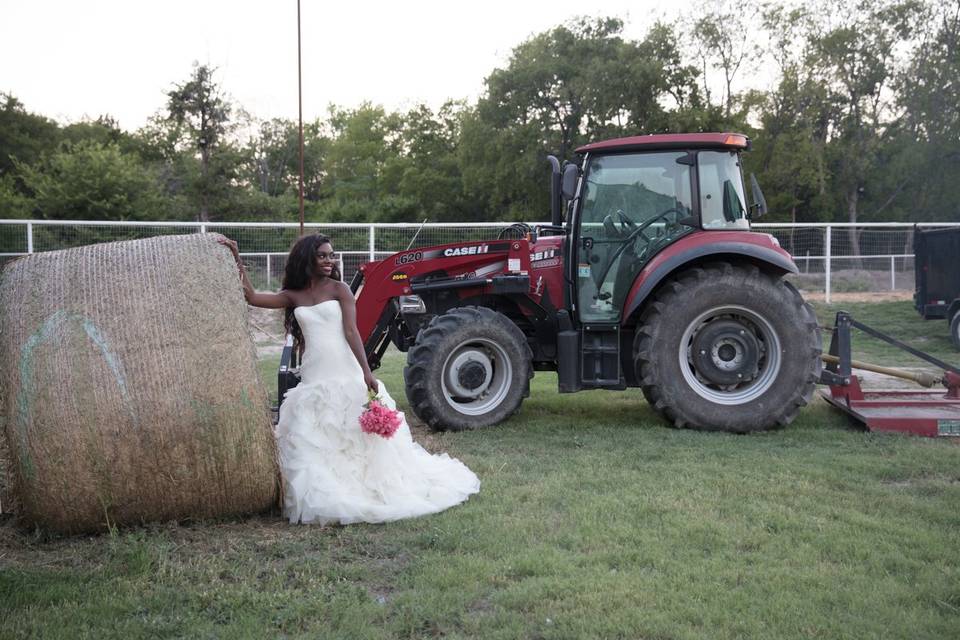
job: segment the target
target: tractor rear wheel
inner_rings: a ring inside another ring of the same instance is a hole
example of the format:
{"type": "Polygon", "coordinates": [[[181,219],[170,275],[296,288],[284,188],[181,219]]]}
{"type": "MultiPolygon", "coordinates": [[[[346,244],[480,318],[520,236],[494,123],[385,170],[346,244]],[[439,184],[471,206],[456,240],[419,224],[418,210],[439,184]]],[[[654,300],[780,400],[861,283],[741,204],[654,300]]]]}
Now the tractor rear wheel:
{"type": "Polygon", "coordinates": [[[635,367],[645,398],[676,427],[744,433],[786,426],[811,398],[820,372],[821,337],[814,312],[790,284],[753,266],[722,263],[687,270],[665,285],[641,318],[634,342],[635,367]]]}
{"type": "Polygon", "coordinates": [[[532,352],[522,331],[504,315],[484,307],[464,307],[452,309],[432,319],[428,326],[420,332],[414,345],[409,351],[404,376],[407,397],[415,414],[434,430],[459,430],[493,425],[506,419],[518,410],[524,398],[529,395],[529,381],[532,376],[532,352]]]}

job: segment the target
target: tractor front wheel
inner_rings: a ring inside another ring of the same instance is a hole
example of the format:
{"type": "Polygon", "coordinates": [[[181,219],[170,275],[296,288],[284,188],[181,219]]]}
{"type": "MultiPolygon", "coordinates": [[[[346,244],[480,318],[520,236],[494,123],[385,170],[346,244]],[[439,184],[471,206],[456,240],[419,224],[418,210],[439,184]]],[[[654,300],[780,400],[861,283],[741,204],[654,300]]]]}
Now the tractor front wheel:
{"type": "Polygon", "coordinates": [[[432,319],[428,326],[421,331],[414,346],[409,350],[404,376],[407,397],[415,414],[434,430],[459,430],[488,426],[501,422],[518,410],[524,398],[529,395],[529,381],[532,376],[532,352],[522,331],[504,315],[484,307],[464,307],[452,309],[432,319]]]}
{"type": "Polygon", "coordinates": [[[687,270],[665,285],[640,320],[635,340],[635,367],[645,396],[654,408],[678,427],[746,433],[787,425],[810,399],[820,372],[821,339],[815,314],[790,284],[755,267],[717,264],[687,270]]]}

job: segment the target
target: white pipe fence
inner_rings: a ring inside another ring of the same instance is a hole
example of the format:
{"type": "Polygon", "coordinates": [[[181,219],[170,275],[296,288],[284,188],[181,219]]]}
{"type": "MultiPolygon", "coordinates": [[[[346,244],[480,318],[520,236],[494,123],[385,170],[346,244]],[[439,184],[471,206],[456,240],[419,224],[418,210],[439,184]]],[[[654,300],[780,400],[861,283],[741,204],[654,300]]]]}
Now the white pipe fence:
{"type": "MultiPolygon", "coordinates": [[[[774,235],[783,247],[793,255],[801,274],[792,279],[801,290],[823,294],[828,303],[837,292],[878,292],[892,290],[910,291],[914,289],[913,254],[913,224],[889,222],[860,224],[840,223],[756,223],[752,229],[774,235]]],[[[0,263],[18,256],[94,243],[171,234],[218,232],[237,240],[256,286],[266,289],[278,289],[289,248],[300,232],[298,223],[240,222],[132,222],[21,220],[0,220],[0,263]]],[[[405,249],[412,242],[417,247],[465,241],[494,239],[509,222],[488,223],[308,223],[308,231],[325,233],[333,238],[340,257],[341,271],[347,281],[362,262],[375,260],[405,249]]],[[[952,223],[920,223],[919,227],[958,227],[960,222],[952,223]]]]}

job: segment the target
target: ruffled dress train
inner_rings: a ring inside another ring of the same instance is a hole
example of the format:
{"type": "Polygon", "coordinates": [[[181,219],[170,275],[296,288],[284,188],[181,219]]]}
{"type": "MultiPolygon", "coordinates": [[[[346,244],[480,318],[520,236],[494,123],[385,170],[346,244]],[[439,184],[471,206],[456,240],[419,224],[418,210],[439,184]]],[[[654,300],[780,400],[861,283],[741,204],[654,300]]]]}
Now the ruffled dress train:
{"type": "MultiPolygon", "coordinates": [[[[301,366],[301,383],[287,393],[281,406],[276,433],[284,482],[284,515],[293,523],[330,523],[383,522],[435,513],[460,503],[479,490],[479,479],[462,462],[445,454],[433,455],[414,442],[405,418],[392,438],[362,433],[358,420],[368,396],[362,371],[346,341],[339,302],[332,300],[294,310],[304,336],[306,347],[301,366]]],[[[381,381],[378,394],[381,402],[394,410],[396,406],[381,381]]]]}

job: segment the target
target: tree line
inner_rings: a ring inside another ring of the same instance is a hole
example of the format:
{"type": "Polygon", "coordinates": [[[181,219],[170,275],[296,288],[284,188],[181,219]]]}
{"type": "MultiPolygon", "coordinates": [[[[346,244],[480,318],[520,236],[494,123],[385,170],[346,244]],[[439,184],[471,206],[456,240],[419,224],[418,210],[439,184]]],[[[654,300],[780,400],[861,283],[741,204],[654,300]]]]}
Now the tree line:
{"type": "MultiPolygon", "coordinates": [[[[452,101],[435,110],[422,105],[401,113],[368,103],[351,109],[331,105],[325,117],[304,124],[305,212],[309,221],[352,222],[536,220],[548,219],[547,154],[570,159],[578,145],[605,138],[665,132],[738,131],[750,135],[755,149],[745,156],[745,171],[756,173],[769,202],[772,221],[960,221],[960,0],[947,4],[924,0],[815,0],[793,5],[707,0],[694,16],[653,24],[639,40],[626,39],[620,18],[576,19],[534,36],[514,47],[505,65],[486,76],[484,93],[476,102],[452,101]]],[[[131,220],[266,221],[295,220],[298,205],[298,122],[285,119],[256,120],[230,99],[216,81],[216,69],[196,64],[186,79],[167,90],[165,102],[146,126],[129,133],[108,116],[63,125],[30,110],[12,94],[0,94],[0,218],[131,220]]]]}

